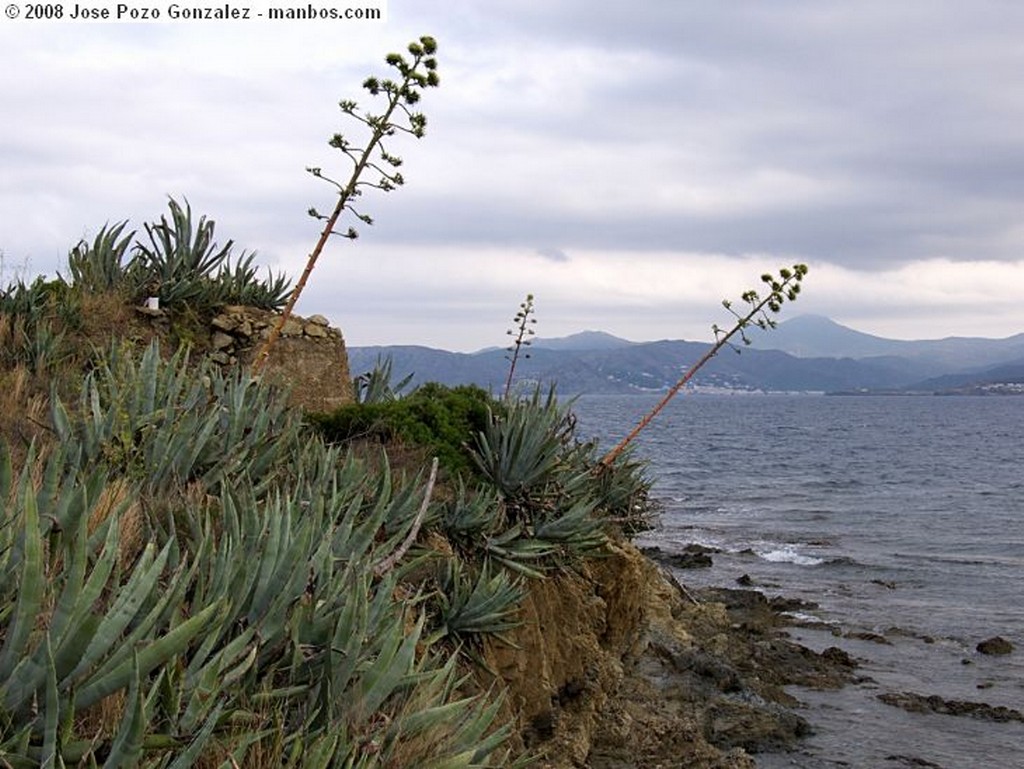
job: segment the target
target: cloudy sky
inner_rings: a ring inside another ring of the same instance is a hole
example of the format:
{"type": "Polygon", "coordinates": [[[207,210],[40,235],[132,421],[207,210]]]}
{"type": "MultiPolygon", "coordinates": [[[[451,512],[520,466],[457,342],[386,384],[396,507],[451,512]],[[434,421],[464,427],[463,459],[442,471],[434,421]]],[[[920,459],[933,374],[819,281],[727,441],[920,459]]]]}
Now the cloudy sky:
{"type": "Polygon", "coordinates": [[[429,122],[426,138],[397,137],[389,149],[404,158],[405,187],[388,195],[367,192],[361,207],[376,220],[355,243],[336,238],[314,273],[297,310],[327,315],[352,345],[423,344],[467,351],[502,342],[524,294],[535,293],[539,335],[556,336],[596,327],[635,340],[711,337],[710,326],[728,320],[719,303],[757,285],[760,273],[799,261],[811,266],[802,297],[782,315],[817,312],[862,330],[890,337],[1005,336],[1024,331],[1024,6],[1011,0],[704,1],[448,0],[443,4],[390,0],[387,22],[196,23],[75,25],[0,21],[0,239],[4,276],[58,271],[70,247],[108,223],[127,219],[139,229],[165,212],[169,194],[216,221],[218,237],[258,253],[258,262],[297,277],[318,233],[307,208],[331,209],[332,189],[304,172],[309,165],[344,174],[343,158],[325,142],[336,130],[359,136],[337,107],[343,97],[374,106],[359,84],[368,74],[387,74],[383,56],[425,33],[438,38],[441,84],[422,99],[429,122]]]}

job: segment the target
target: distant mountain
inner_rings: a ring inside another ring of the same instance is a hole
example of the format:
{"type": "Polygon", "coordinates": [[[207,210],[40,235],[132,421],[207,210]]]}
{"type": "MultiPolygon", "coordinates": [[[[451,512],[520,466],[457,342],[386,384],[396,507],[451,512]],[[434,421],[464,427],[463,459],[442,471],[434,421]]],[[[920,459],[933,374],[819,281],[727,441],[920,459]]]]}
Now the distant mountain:
{"type": "Polygon", "coordinates": [[[621,349],[636,344],[632,342],[601,331],[588,330],[560,338],[534,338],[530,347],[537,349],[584,351],[621,349]]]}
{"type": "Polygon", "coordinates": [[[780,323],[774,330],[763,332],[756,330],[750,335],[756,349],[778,350],[800,357],[849,357],[860,360],[872,358],[900,358],[911,362],[915,366],[924,366],[929,372],[921,377],[956,371],[993,366],[1024,357],[1024,333],[1001,339],[966,337],[951,337],[935,340],[894,340],[863,333],[842,325],[826,317],[815,315],[801,315],[780,323]]]}
{"type": "MultiPolygon", "coordinates": [[[[638,393],[663,391],[674,384],[682,372],[707,351],[707,344],[678,341],[661,341],[603,350],[583,350],[531,348],[530,358],[520,359],[515,378],[520,387],[536,383],[556,383],[561,393],[638,393]]],[[[919,371],[909,375],[898,366],[868,361],[797,358],[782,352],[745,349],[740,355],[727,348],[701,370],[693,382],[697,388],[746,391],[824,391],[854,389],[891,389],[922,378],[919,371]]],[[[498,393],[503,389],[509,366],[505,350],[490,350],[469,354],[418,347],[395,347],[349,348],[350,366],[354,375],[371,369],[379,356],[390,355],[396,379],[412,373],[416,384],[434,380],[449,385],[474,383],[498,393]]]]}
{"type": "Polygon", "coordinates": [[[944,394],[960,393],[977,394],[1024,394],[1024,358],[1017,361],[966,374],[950,374],[929,379],[913,385],[907,389],[944,394]]]}
{"type": "MultiPolygon", "coordinates": [[[[742,349],[742,355],[725,348],[692,381],[697,389],[720,391],[785,391],[844,392],[883,391],[973,391],[992,383],[1015,384],[1018,369],[1024,369],[1024,334],[1000,340],[957,338],[922,341],[890,340],[855,331],[821,316],[800,316],[779,325],[771,334],[751,335],[755,345],[742,349]],[[776,344],[785,349],[773,349],[767,345],[776,344]]],[[[600,331],[587,331],[557,339],[535,339],[517,366],[516,381],[521,387],[537,383],[555,383],[562,393],[638,393],[663,391],[675,384],[681,373],[707,351],[708,344],[683,341],[631,342],[600,331]]],[[[504,386],[509,364],[506,349],[492,348],[469,354],[411,346],[349,348],[350,366],[355,375],[371,369],[379,356],[391,356],[396,378],[413,373],[415,383],[435,381],[450,385],[474,383],[499,393],[504,386]]]]}

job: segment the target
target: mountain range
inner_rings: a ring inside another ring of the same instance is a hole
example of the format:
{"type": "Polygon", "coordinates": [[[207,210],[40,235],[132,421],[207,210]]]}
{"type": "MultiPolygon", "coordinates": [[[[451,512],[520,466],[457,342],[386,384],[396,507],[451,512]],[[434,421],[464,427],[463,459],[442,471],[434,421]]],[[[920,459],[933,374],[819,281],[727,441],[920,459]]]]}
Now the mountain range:
{"type": "MultiPolygon", "coordinates": [[[[723,350],[690,382],[696,391],[845,392],[1024,393],[1024,333],[1002,339],[955,337],[938,340],[894,340],[863,333],[821,316],[803,315],[781,323],[773,331],[749,333],[752,345],[723,350]]],[[[562,394],[599,393],[645,393],[663,391],[676,382],[682,372],[708,350],[708,343],[672,340],[633,342],[597,330],[554,339],[535,338],[516,364],[516,384],[554,383],[562,394]]],[[[418,346],[349,347],[350,368],[356,374],[372,369],[379,358],[391,357],[396,380],[407,374],[413,374],[413,384],[435,381],[450,385],[474,383],[498,393],[504,388],[509,366],[509,352],[502,348],[490,348],[473,353],[460,353],[418,346]]]]}

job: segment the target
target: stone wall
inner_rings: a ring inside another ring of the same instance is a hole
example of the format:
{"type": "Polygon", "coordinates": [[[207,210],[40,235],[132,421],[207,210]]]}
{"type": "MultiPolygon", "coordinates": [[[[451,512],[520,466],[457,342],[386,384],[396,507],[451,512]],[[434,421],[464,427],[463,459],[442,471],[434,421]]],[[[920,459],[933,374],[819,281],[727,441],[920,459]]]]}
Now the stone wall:
{"type": "MultiPolygon", "coordinates": [[[[354,396],[345,343],[340,330],[332,327],[323,315],[314,315],[308,318],[292,316],[285,322],[280,337],[274,342],[264,373],[289,389],[293,405],[311,411],[327,411],[354,400],[354,396]]],[[[244,306],[226,306],[211,321],[211,358],[222,365],[251,364],[260,348],[269,335],[278,315],[272,312],[244,306]]]]}

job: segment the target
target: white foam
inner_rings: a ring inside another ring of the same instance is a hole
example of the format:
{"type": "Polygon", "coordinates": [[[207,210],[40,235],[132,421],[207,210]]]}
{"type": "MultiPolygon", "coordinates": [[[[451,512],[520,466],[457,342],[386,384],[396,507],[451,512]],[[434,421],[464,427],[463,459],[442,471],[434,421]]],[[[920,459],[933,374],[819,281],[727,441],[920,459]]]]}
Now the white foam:
{"type": "Polygon", "coordinates": [[[815,566],[824,563],[825,559],[804,555],[789,546],[765,552],[758,552],[759,557],[767,561],[775,563],[790,563],[801,566],[815,566]]]}

